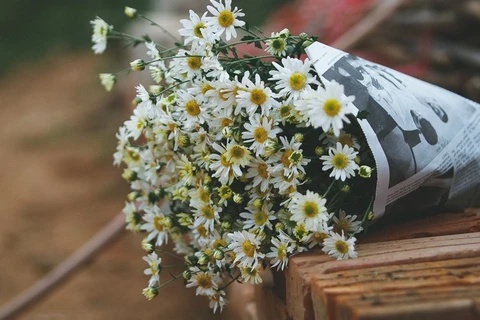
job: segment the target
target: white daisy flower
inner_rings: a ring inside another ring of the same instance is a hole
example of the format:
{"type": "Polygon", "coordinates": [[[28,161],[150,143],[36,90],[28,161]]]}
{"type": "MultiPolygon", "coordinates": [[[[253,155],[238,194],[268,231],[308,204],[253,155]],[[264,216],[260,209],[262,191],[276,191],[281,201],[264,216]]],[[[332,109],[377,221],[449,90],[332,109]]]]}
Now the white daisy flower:
{"type": "Polygon", "coordinates": [[[185,185],[191,185],[193,181],[194,177],[194,173],[195,169],[192,163],[187,157],[185,154],[181,154],[180,159],[177,160],[177,164],[176,167],[179,177],[181,178],[185,185]]]}
{"type": "Polygon", "coordinates": [[[271,70],[270,74],[272,77],[268,79],[276,82],[275,90],[280,90],[278,94],[281,98],[283,96],[287,98],[286,103],[290,102],[292,100],[298,100],[304,92],[311,89],[310,84],[318,83],[313,75],[309,73],[312,69],[312,64],[307,57],[304,62],[298,59],[288,57],[281,60],[283,67],[275,62],[272,63],[277,70],[271,70]]]}
{"type": "Polygon", "coordinates": [[[330,236],[330,233],[333,228],[333,226],[328,226],[327,222],[324,221],[316,230],[311,230],[311,233],[304,239],[302,239],[302,242],[307,243],[310,249],[317,245],[323,245],[323,241],[330,236]]]}
{"type": "Polygon", "coordinates": [[[202,225],[209,231],[213,231],[214,229],[215,222],[219,222],[220,217],[218,213],[222,211],[222,208],[209,204],[205,204],[198,209],[194,211],[194,218],[195,216],[194,227],[202,225]]]}
{"type": "Polygon", "coordinates": [[[255,84],[249,78],[251,74],[247,71],[244,75],[241,82],[242,87],[240,88],[244,90],[239,90],[236,97],[238,105],[235,111],[236,116],[239,112],[239,108],[244,108],[249,116],[253,116],[259,107],[261,107],[262,115],[268,116],[270,110],[274,107],[278,107],[279,103],[273,97],[271,89],[265,86],[264,82],[260,80],[260,75],[258,74],[255,75],[255,84]]]}
{"type": "Polygon", "coordinates": [[[145,46],[147,47],[147,55],[153,59],[158,59],[160,58],[160,54],[156,46],[156,43],[152,41],[150,42],[145,42],[145,46]]]}
{"type": "Polygon", "coordinates": [[[149,118],[152,118],[156,116],[156,106],[157,98],[153,95],[152,95],[140,84],[136,87],[137,97],[142,100],[141,101],[139,105],[138,103],[137,109],[139,107],[143,107],[148,114],[149,118]]]}
{"type": "Polygon", "coordinates": [[[224,305],[225,307],[228,303],[225,292],[222,290],[217,290],[214,295],[208,297],[210,298],[209,307],[212,309],[214,314],[219,308],[220,312],[222,312],[224,305]]]}
{"type": "Polygon", "coordinates": [[[148,255],[143,257],[143,260],[147,262],[149,264],[149,268],[145,269],[144,272],[145,275],[150,275],[151,277],[149,281],[149,286],[156,286],[154,285],[160,282],[160,275],[162,258],[158,256],[156,252],[152,252],[152,253],[148,255]]]}
{"type": "Polygon", "coordinates": [[[207,13],[204,13],[201,18],[193,11],[189,9],[189,14],[190,20],[186,19],[181,19],[180,22],[183,26],[183,28],[179,29],[179,34],[184,37],[184,44],[187,44],[197,39],[203,39],[202,29],[206,28],[206,20],[205,20],[207,13]]]}
{"type": "Polygon", "coordinates": [[[134,109],[133,114],[130,118],[130,120],[125,121],[125,126],[127,129],[129,133],[129,137],[131,137],[136,140],[137,139],[138,139],[147,125],[147,121],[148,115],[146,111],[143,107],[139,105],[134,109]]]}
{"type": "Polygon", "coordinates": [[[341,143],[337,143],[336,148],[329,148],[329,155],[326,155],[319,158],[325,162],[321,170],[327,171],[333,168],[333,169],[329,176],[333,177],[337,180],[341,179],[343,181],[351,177],[355,176],[355,172],[359,167],[354,160],[358,153],[351,148],[346,145],[342,147],[341,143]]]}
{"type": "Polygon", "coordinates": [[[145,231],[149,233],[146,240],[150,241],[156,238],[155,246],[161,246],[164,244],[168,243],[168,235],[167,228],[168,230],[167,222],[164,215],[156,205],[151,209],[144,208],[146,213],[143,218],[145,221],[145,223],[141,225],[140,229],[145,231]]]}
{"type": "Polygon", "coordinates": [[[284,56],[286,55],[287,43],[285,38],[280,36],[282,35],[279,33],[272,32],[270,37],[274,39],[268,39],[266,42],[266,47],[265,51],[270,54],[273,55],[280,56],[284,56]]]}
{"type": "Polygon", "coordinates": [[[276,219],[274,213],[276,212],[272,208],[274,203],[269,203],[265,202],[260,208],[256,208],[252,206],[248,206],[246,209],[250,212],[244,212],[240,213],[240,217],[247,219],[243,223],[243,229],[249,230],[253,230],[258,229],[262,230],[266,227],[272,230],[272,225],[271,221],[276,219]]]}
{"type": "Polygon", "coordinates": [[[124,156],[125,148],[129,141],[129,137],[127,128],[125,126],[121,126],[119,129],[118,133],[116,133],[117,143],[116,151],[113,156],[114,160],[113,164],[116,166],[119,166],[124,156]]]}
{"type": "Polygon", "coordinates": [[[242,171],[238,165],[234,168],[230,162],[227,157],[227,152],[224,146],[222,146],[216,143],[213,143],[212,146],[219,154],[213,153],[210,156],[211,163],[209,167],[214,173],[212,176],[219,179],[220,183],[223,185],[230,185],[233,181],[236,176],[242,176],[242,171]]]}
{"type": "Polygon", "coordinates": [[[226,155],[227,159],[232,165],[233,169],[238,176],[241,176],[242,174],[240,167],[245,167],[250,163],[253,158],[249,150],[245,146],[237,144],[233,142],[229,142],[226,147],[227,154],[226,155]]]}
{"type": "Polygon", "coordinates": [[[260,270],[261,266],[260,265],[255,268],[245,267],[240,267],[241,276],[242,280],[242,283],[259,284],[263,282],[263,281],[260,275],[260,270]]]}
{"type": "Polygon", "coordinates": [[[218,288],[217,277],[213,273],[209,272],[199,271],[201,270],[196,267],[189,269],[192,273],[192,277],[188,281],[187,288],[196,287],[196,295],[201,295],[214,296],[218,288]]]}
{"type": "Polygon", "coordinates": [[[232,241],[229,245],[228,248],[234,252],[236,256],[234,262],[239,262],[240,267],[249,267],[254,270],[259,264],[259,259],[263,259],[265,255],[260,252],[261,241],[256,235],[244,230],[240,232],[229,233],[228,236],[232,241]]]}
{"type": "Polygon", "coordinates": [[[305,196],[297,192],[291,196],[291,200],[288,207],[292,215],[290,219],[297,222],[299,224],[304,223],[307,231],[312,231],[317,229],[321,225],[323,221],[328,221],[329,219],[327,209],[325,206],[326,200],[318,194],[314,192],[307,190],[305,196]]]}
{"type": "Polygon", "coordinates": [[[309,164],[311,160],[303,157],[303,150],[299,148],[303,145],[299,142],[295,142],[294,136],[289,142],[286,137],[280,137],[280,141],[282,142],[282,146],[281,151],[276,153],[267,160],[268,163],[278,163],[269,171],[274,172],[281,171],[283,168],[285,176],[289,177],[293,175],[298,176],[300,172],[305,173],[304,165],[305,166],[309,164]]]}
{"type": "Polygon", "coordinates": [[[278,189],[279,194],[283,195],[287,195],[291,193],[296,192],[297,186],[301,183],[298,179],[298,175],[292,174],[290,172],[290,176],[288,176],[284,169],[280,169],[280,171],[272,171],[271,174],[272,178],[270,179],[270,183],[274,188],[278,189]]]}
{"type": "Polygon", "coordinates": [[[356,238],[352,237],[347,240],[342,232],[341,235],[332,231],[329,238],[324,239],[323,244],[323,251],[338,260],[346,259],[351,258],[357,258],[357,253],[354,246],[355,246],[356,238]]]}
{"type": "Polygon", "coordinates": [[[363,230],[362,223],[361,221],[357,221],[357,215],[346,215],[346,212],[344,210],[340,210],[339,217],[333,216],[333,220],[335,224],[333,228],[334,232],[339,233],[339,235],[342,231],[344,234],[355,234],[360,232],[363,230]]]}
{"type": "Polygon", "coordinates": [[[219,36],[225,32],[226,40],[229,41],[232,37],[234,38],[238,37],[235,28],[236,27],[240,27],[245,25],[245,21],[241,21],[237,18],[243,17],[245,15],[236,6],[232,12],[231,5],[231,0],[225,0],[225,6],[220,2],[213,0],[210,1],[213,6],[207,6],[207,10],[214,16],[212,17],[206,17],[207,27],[219,36]]]}
{"type": "Polygon", "coordinates": [[[280,231],[278,238],[272,237],[271,242],[274,246],[270,247],[270,252],[265,256],[270,259],[271,259],[270,263],[272,268],[277,267],[277,271],[282,270],[282,272],[288,263],[288,255],[292,253],[295,248],[295,244],[293,240],[284,233],[285,232],[280,231]]]}
{"type": "Polygon", "coordinates": [[[201,77],[203,64],[204,63],[203,58],[203,51],[193,48],[190,52],[182,49],[178,51],[177,57],[180,57],[172,60],[178,60],[178,73],[173,77],[178,78],[178,74],[185,74],[187,79],[191,80],[197,77],[201,77]]]}
{"type": "Polygon", "coordinates": [[[95,54],[100,54],[104,52],[107,46],[107,38],[108,34],[113,28],[113,26],[108,25],[104,20],[99,17],[96,17],[95,20],[89,21],[93,28],[93,32],[91,40],[94,44],[92,48],[95,54]]]}
{"type": "Polygon", "coordinates": [[[204,105],[203,105],[201,97],[197,96],[193,96],[188,92],[180,89],[177,93],[177,102],[178,106],[181,111],[181,115],[179,118],[179,122],[184,121],[185,128],[189,128],[193,127],[196,123],[203,124],[209,117],[204,105]]]}
{"type": "Polygon", "coordinates": [[[249,148],[256,153],[256,156],[263,155],[264,153],[264,148],[269,138],[274,140],[279,132],[283,131],[279,127],[274,127],[273,119],[268,119],[267,117],[263,117],[258,114],[253,115],[255,116],[249,118],[250,123],[245,123],[244,126],[247,131],[242,132],[242,138],[244,141],[244,143],[252,143],[249,148]]]}
{"type": "Polygon", "coordinates": [[[269,166],[266,162],[259,158],[255,158],[249,165],[249,167],[245,177],[251,179],[253,178],[252,187],[259,187],[262,192],[267,191],[270,181],[270,175],[268,171],[269,166]]]}
{"type": "Polygon", "coordinates": [[[335,81],[329,82],[325,82],[325,89],[319,87],[318,90],[314,91],[313,98],[310,102],[308,114],[310,122],[314,128],[319,128],[320,126],[325,133],[331,128],[336,136],[340,135],[340,131],[343,127],[343,122],[350,123],[347,114],[354,113],[355,109],[351,103],[355,100],[355,96],[344,96],[344,86],[335,81]]]}

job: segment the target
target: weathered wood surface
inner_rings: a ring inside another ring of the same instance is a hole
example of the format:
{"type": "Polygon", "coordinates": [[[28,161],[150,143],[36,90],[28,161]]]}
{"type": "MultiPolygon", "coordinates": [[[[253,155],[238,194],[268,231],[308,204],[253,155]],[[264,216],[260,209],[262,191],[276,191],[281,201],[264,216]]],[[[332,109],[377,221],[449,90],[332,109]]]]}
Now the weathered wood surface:
{"type": "Polygon", "coordinates": [[[257,288],[256,296],[259,319],[423,319],[427,318],[444,319],[451,319],[453,314],[459,319],[479,319],[480,281],[480,211],[469,211],[464,213],[452,214],[444,214],[376,228],[362,239],[357,247],[359,258],[341,261],[333,260],[319,252],[313,252],[292,258],[286,271],[275,275],[274,285],[270,283],[265,286],[257,288]]]}

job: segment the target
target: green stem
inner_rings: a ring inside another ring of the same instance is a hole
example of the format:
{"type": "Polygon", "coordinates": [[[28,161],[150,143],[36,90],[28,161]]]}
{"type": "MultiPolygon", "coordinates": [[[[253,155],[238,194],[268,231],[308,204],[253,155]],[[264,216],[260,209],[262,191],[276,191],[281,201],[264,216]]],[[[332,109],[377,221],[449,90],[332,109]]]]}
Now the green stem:
{"type": "Polygon", "coordinates": [[[161,91],[161,92],[154,96],[157,97],[168,91],[169,91],[175,88],[179,85],[181,84],[190,82],[190,80],[187,80],[180,82],[173,85],[161,91]]]}
{"type": "Polygon", "coordinates": [[[235,277],[225,285],[223,287],[219,288],[219,290],[223,290],[233,283],[233,282],[237,281],[241,274],[239,274],[239,275],[235,277]]]}
{"type": "Polygon", "coordinates": [[[272,58],[276,58],[276,56],[270,55],[266,55],[262,56],[258,56],[246,58],[232,61],[225,61],[225,63],[233,64],[245,61],[255,60],[255,59],[272,58]]]}
{"type": "Polygon", "coordinates": [[[333,180],[329,187],[328,187],[326,191],[323,195],[323,198],[326,198],[327,194],[329,193],[331,189],[334,185],[336,181],[334,180],[333,180]]]}
{"type": "Polygon", "coordinates": [[[167,251],[160,249],[158,249],[156,250],[162,253],[164,253],[170,256],[180,260],[184,261],[184,259],[178,256],[167,251]]]}
{"type": "Polygon", "coordinates": [[[163,27],[154,21],[145,16],[138,14],[138,18],[139,17],[149,22],[153,25],[157,26],[159,28],[168,36],[173,40],[178,43],[180,43],[180,40],[177,38],[167,30],[163,27]]]}
{"type": "Polygon", "coordinates": [[[168,282],[163,283],[157,287],[155,288],[158,289],[159,289],[165,286],[181,277],[184,274],[182,273],[181,273],[177,275],[172,277],[173,278],[167,281],[168,282]]]}

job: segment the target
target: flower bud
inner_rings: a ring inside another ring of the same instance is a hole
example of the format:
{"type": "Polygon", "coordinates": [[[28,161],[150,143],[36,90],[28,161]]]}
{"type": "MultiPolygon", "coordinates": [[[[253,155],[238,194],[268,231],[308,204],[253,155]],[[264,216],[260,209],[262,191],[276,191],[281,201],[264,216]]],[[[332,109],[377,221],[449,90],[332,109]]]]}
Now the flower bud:
{"type": "Polygon", "coordinates": [[[321,155],[322,157],[325,153],[325,149],[323,147],[319,146],[315,148],[315,154],[320,157],[321,155]]]}
{"type": "Polygon", "coordinates": [[[258,209],[259,207],[260,209],[263,204],[263,201],[260,199],[258,198],[254,200],[252,204],[253,206],[254,207],[258,209]]]}
{"type": "Polygon", "coordinates": [[[231,127],[227,126],[222,129],[222,135],[226,138],[231,138],[233,134],[233,131],[231,127]]]}
{"type": "Polygon", "coordinates": [[[304,32],[303,32],[299,34],[300,39],[305,40],[309,39],[308,38],[308,34],[304,32]]]}
{"type": "Polygon", "coordinates": [[[221,223],[221,228],[226,231],[229,231],[231,227],[231,223],[226,221],[225,221],[221,223]]]}
{"type": "Polygon", "coordinates": [[[149,92],[150,94],[155,96],[160,94],[160,93],[164,88],[163,86],[159,85],[150,85],[149,88],[149,92]]]}
{"type": "Polygon", "coordinates": [[[101,83],[107,91],[111,91],[117,79],[115,75],[110,73],[100,73],[99,76],[101,83]]]}
{"type": "Polygon", "coordinates": [[[299,143],[303,142],[304,138],[304,135],[301,133],[296,133],[294,136],[294,142],[299,143]]]}
{"type": "Polygon", "coordinates": [[[241,194],[235,193],[233,197],[234,202],[238,204],[241,204],[243,201],[243,196],[241,194]]]}
{"type": "Polygon", "coordinates": [[[371,178],[372,168],[366,165],[363,165],[359,167],[358,171],[358,175],[363,178],[371,178]]]}
{"type": "Polygon", "coordinates": [[[154,287],[150,287],[143,289],[142,293],[146,298],[146,299],[150,301],[158,295],[158,289],[154,287]]]}
{"type": "Polygon", "coordinates": [[[130,63],[131,69],[135,71],[143,71],[145,68],[145,61],[142,59],[136,59],[130,63]]]}
{"type": "Polygon", "coordinates": [[[223,251],[218,249],[214,249],[213,253],[213,257],[217,260],[221,260],[223,259],[225,255],[223,251]]]}
{"type": "Polygon", "coordinates": [[[305,40],[302,45],[303,48],[306,48],[310,46],[313,42],[309,40],[305,40]]]}
{"type": "Polygon", "coordinates": [[[144,238],[141,243],[142,247],[146,252],[150,254],[151,253],[154,251],[154,245],[146,238],[144,238]]]}
{"type": "Polygon", "coordinates": [[[142,99],[138,97],[135,97],[132,101],[132,105],[136,107],[137,106],[142,102],[142,99]]]}
{"type": "Polygon", "coordinates": [[[125,168],[122,174],[122,178],[129,182],[132,182],[137,180],[138,178],[137,173],[135,171],[125,168]]]}
{"type": "Polygon", "coordinates": [[[195,255],[191,255],[189,256],[185,256],[185,258],[186,264],[190,266],[193,265],[193,266],[197,264],[198,263],[198,259],[195,255]]]}
{"type": "Polygon", "coordinates": [[[283,30],[279,32],[279,36],[282,38],[287,38],[290,36],[290,32],[289,29],[285,28],[283,30]]]}
{"type": "Polygon", "coordinates": [[[127,200],[130,202],[134,202],[137,198],[141,196],[141,193],[137,191],[134,191],[130,192],[127,196],[127,200]]]}
{"type": "Polygon", "coordinates": [[[133,8],[126,6],[125,7],[124,12],[126,16],[133,19],[134,18],[137,16],[137,10],[133,8]]]}
{"type": "Polygon", "coordinates": [[[208,264],[209,260],[210,262],[210,257],[206,254],[202,254],[198,260],[198,264],[203,266],[204,265],[208,264]]]}
{"type": "Polygon", "coordinates": [[[279,222],[275,224],[275,231],[279,232],[280,230],[284,230],[284,224],[280,222],[279,222]]]}
{"type": "Polygon", "coordinates": [[[350,193],[351,189],[349,185],[345,185],[341,187],[340,191],[344,193],[348,193],[346,194],[350,193]]]}

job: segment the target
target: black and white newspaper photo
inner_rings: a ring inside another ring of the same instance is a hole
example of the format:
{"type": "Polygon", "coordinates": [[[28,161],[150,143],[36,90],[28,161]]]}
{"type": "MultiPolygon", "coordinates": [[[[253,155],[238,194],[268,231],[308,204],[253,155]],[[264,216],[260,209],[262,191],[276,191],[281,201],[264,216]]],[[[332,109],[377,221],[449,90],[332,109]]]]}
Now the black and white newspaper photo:
{"type": "Polygon", "coordinates": [[[425,207],[449,204],[465,206],[472,202],[478,193],[480,165],[477,160],[480,154],[479,137],[480,105],[449,91],[386,67],[360,58],[317,42],[308,47],[306,51],[323,81],[335,81],[343,85],[347,96],[351,95],[356,96],[353,104],[358,111],[367,111],[367,118],[360,123],[376,161],[378,172],[378,179],[374,211],[376,219],[385,213],[392,214],[400,210],[419,210],[423,208],[409,208],[408,204],[414,203],[418,205],[418,201],[412,201],[411,197],[420,197],[425,207]],[[465,176],[465,172],[474,175],[475,179],[459,180],[458,175],[465,176]]]}

